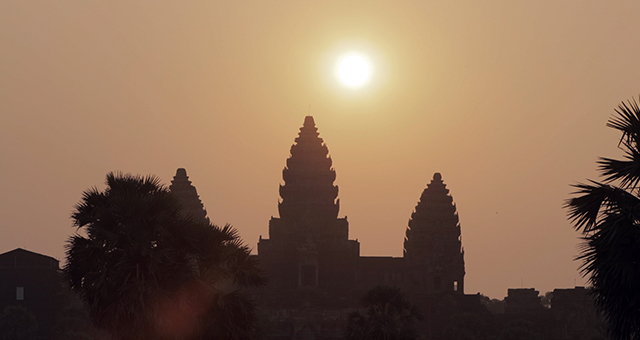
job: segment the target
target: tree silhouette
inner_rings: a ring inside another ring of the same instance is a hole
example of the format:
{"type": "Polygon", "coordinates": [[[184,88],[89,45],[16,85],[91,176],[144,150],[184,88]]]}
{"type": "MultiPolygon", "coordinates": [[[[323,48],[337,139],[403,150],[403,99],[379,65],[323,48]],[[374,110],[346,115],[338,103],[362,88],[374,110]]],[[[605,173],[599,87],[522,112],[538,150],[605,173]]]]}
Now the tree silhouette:
{"type": "Polygon", "coordinates": [[[504,314],[505,312],[505,300],[494,299],[488,298],[490,297],[483,295],[479,295],[480,302],[490,313],[495,314],[504,314]]]}
{"type": "Polygon", "coordinates": [[[361,304],[366,310],[366,314],[356,311],[349,315],[346,333],[346,338],[352,340],[410,340],[418,338],[416,332],[414,325],[416,319],[420,320],[421,317],[415,306],[409,303],[401,292],[399,288],[386,286],[377,286],[369,291],[362,297],[361,304]]]}
{"type": "Polygon", "coordinates": [[[156,177],[150,176],[145,177],[108,173],[106,179],[107,188],[103,191],[93,188],[86,191],[71,216],[78,231],[70,238],[66,247],[66,264],[63,270],[70,287],[82,300],[88,308],[90,319],[97,328],[105,330],[115,339],[135,339],[166,338],[197,339],[211,336],[212,322],[227,322],[215,328],[235,330],[225,338],[246,338],[253,324],[253,306],[240,292],[240,288],[260,286],[265,283],[254,260],[234,229],[228,225],[223,228],[182,215],[178,201],[156,177]],[[236,304],[224,303],[232,299],[236,304]],[[239,305],[243,308],[231,308],[239,305]],[[227,317],[215,317],[222,314],[227,317]]]}
{"type": "Polygon", "coordinates": [[[575,184],[577,197],[572,198],[567,201],[568,214],[576,229],[582,233],[584,241],[579,258],[583,261],[582,270],[585,275],[589,275],[589,281],[592,285],[597,307],[607,320],[609,332],[613,339],[640,339],[640,192],[637,185],[640,179],[640,110],[635,100],[619,104],[616,114],[606,125],[623,133],[618,147],[624,151],[624,160],[600,158],[598,162],[598,169],[603,178],[602,182],[591,181],[587,184],[575,184]]]}

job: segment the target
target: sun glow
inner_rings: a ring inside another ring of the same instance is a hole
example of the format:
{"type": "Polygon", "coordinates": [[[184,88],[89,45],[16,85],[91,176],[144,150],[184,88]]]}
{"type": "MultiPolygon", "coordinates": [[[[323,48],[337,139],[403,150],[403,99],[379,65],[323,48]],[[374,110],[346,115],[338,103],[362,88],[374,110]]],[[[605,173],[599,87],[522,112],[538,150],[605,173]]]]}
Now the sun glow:
{"type": "Polygon", "coordinates": [[[355,88],[363,86],[369,80],[371,72],[371,67],[369,62],[366,57],[358,54],[349,54],[340,59],[337,68],[337,75],[338,77],[344,85],[355,88]]]}

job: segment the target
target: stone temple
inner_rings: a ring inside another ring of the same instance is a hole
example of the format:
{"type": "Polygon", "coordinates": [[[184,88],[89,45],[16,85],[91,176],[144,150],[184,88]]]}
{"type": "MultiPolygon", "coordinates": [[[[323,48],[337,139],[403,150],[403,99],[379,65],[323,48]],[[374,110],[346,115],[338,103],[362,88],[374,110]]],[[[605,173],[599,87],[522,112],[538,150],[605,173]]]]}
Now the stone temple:
{"type": "MultiPolygon", "coordinates": [[[[334,185],[336,174],[326,145],[319,136],[313,117],[307,116],[291,150],[291,154],[283,171],[284,185],[280,186],[281,201],[278,207],[280,217],[272,217],[269,223],[269,239],[261,238],[258,243],[258,257],[265,269],[270,283],[269,290],[281,290],[300,295],[303,300],[328,295],[341,298],[320,302],[338,307],[351,304],[353,297],[377,284],[397,285],[416,294],[449,293],[462,295],[464,284],[464,262],[456,207],[439,173],[435,174],[422,195],[409,222],[404,243],[404,254],[403,258],[381,257],[364,257],[359,255],[359,241],[349,239],[348,219],[339,217],[338,187],[334,185]]],[[[276,299],[278,304],[289,304],[286,300],[276,299]]]]}
{"type": "MultiPolygon", "coordinates": [[[[256,293],[265,332],[270,339],[312,338],[317,339],[342,339],[347,314],[359,306],[359,297],[377,285],[399,286],[414,305],[448,304],[459,310],[475,311],[482,308],[477,295],[464,295],[464,253],[461,243],[461,233],[456,207],[440,173],[435,173],[420,198],[410,218],[404,241],[404,257],[360,256],[358,240],[349,239],[349,224],[346,217],[339,216],[338,186],[334,185],[336,174],[326,145],[320,137],[312,116],[307,116],[292,147],[283,172],[284,185],[279,188],[281,201],[278,205],[279,217],[272,217],[269,223],[269,237],[259,239],[257,257],[269,281],[268,286],[256,293]]],[[[204,218],[202,205],[193,186],[189,182],[184,169],[179,169],[170,188],[178,195],[191,215],[204,218]]],[[[439,312],[423,312],[424,318],[433,320],[429,324],[437,324],[439,312]]]]}

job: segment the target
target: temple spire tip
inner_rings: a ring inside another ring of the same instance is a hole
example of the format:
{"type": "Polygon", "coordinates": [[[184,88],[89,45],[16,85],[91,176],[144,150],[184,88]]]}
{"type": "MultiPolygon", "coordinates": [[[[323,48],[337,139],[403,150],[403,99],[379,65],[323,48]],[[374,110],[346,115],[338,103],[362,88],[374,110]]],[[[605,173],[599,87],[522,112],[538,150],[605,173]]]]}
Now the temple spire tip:
{"type": "Polygon", "coordinates": [[[304,121],[303,126],[307,127],[308,126],[315,127],[315,122],[313,116],[309,115],[307,116],[306,116],[304,121]]]}

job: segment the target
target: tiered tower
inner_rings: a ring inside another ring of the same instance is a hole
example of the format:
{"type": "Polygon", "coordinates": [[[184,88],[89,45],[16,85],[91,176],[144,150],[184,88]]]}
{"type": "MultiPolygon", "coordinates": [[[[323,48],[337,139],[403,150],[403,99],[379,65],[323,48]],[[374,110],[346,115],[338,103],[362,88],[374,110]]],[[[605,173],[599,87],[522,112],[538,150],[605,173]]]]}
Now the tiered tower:
{"type": "Polygon", "coordinates": [[[307,116],[291,150],[291,155],[287,160],[283,173],[284,185],[280,186],[279,192],[282,199],[278,206],[280,218],[272,217],[269,223],[269,239],[261,238],[258,244],[258,256],[269,278],[271,288],[326,288],[328,289],[349,286],[349,277],[354,276],[353,267],[359,255],[359,242],[348,239],[348,223],[346,218],[338,218],[339,206],[338,187],[333,184],[336,176],[327,147],[319,136],[312,116],[307,116]]]}
{"type": "MultiPolygon", "coordinates": [[[[328,222],[336,219],[339,212],[338,187],[333,184],[336,177],[335,170],[331,167],[332,161],[328,153],[328,149],[322,138],[320,138],[312,116],[307,116],[297,138],[290,151],[291,155],[283,172],[283,179],[285,184],[280,186],[280,195],[283,201],[278,205],[280,217],[283,221],[293,222],[298,224],[304,220],[312,220],[323,223],[316,224],[314,228],[319,228],[328,222]]],[[[323,230],[315,229],[310,231],[319,236],[323,234],[323,230]]]]}
{"type": "Polygon", "coordinates": [[[196,189],[191,183],[184,168],[178,168],[176,174],[171,182],[172,183],[169,188],[171,192],[175,195],[182,206],[183,214],[205,222],[209,222],[206,211],[203,204],[200,199],[196,189]]]}
{"type": "Polygon", "coordinates": [[[413,292],[428,294],[446,292],[452,292],[463,294],[465,269],[464,268],[464,251],[461,244],[461,231],[455,205],[443,181],[440,173],[435,173],[431,182],[423,192],[409,222],[404,243],[404,254],[411,277],[410,287],[413,292]]]}

